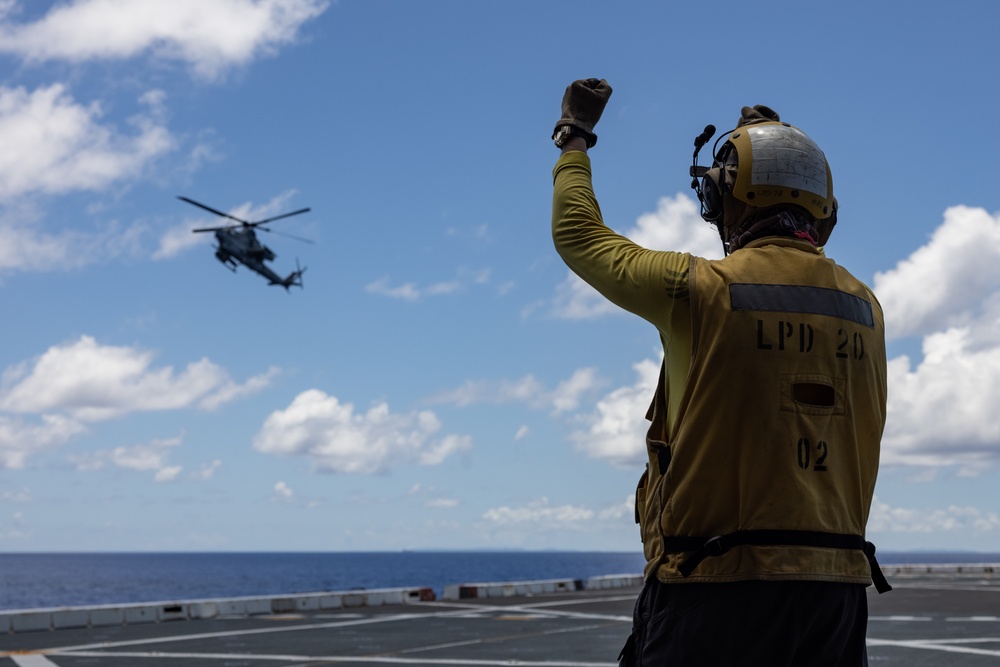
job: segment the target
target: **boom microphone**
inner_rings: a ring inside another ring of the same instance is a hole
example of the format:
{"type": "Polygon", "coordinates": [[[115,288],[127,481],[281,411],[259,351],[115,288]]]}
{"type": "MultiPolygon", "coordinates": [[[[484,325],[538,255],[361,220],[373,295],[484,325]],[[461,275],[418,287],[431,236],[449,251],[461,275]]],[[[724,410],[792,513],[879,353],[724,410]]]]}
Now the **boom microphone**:
{"type": "Polygon", "coordinates": [[[715,133],[716,129],[714,125],[709,124],[699,136],[695,138],[694,143],[695,148],[694,153],[694,157],[697,157],[698,153],[701,149],[711,138],[715,133]]]}

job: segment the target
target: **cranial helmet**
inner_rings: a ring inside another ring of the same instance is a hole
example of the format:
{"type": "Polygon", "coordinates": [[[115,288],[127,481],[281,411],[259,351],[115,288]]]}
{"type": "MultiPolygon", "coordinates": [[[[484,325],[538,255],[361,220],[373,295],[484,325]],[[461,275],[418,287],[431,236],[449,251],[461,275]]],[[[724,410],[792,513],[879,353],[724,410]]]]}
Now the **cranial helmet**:
{"type": "Polygon", "coordinates": [[[818,232],[815,241],[821,246],[826,242],[836,221],[837,204],[833,194],[832,175],[824,153],[803,131],[780,120],[777,113],[765,106],[743,107],[740,121],[722,146],[714,153],[712,168],[697,167],[697,152],[712,134],[708,131],[696,140],[695,165],[692,169],[693,184],[702,206],[702,218],[718,226],[724,245],[728,246],[731,239],[752,222],[782,210],[793,211],[809,220],[818,232]]]}

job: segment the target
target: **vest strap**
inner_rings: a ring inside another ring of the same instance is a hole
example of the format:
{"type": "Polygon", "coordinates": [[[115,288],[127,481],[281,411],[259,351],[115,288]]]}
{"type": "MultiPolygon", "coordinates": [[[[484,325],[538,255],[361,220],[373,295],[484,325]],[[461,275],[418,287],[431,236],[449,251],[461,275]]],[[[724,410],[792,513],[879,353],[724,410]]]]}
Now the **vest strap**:
{"type": "Polygon", "coordinates": [[[875,559],[875,546],[870,542],[866,542],[862,536],[799,530],[744,530],[709,538],[688,536],[663,537],[663,548],[665,553],[694,552],[678,565],[678,570],[683,577],[688,577],[705,558],[726,554],[732,547],[743,546],[794,546],[861,550],[868,560],[871,568],[873,584],[880,594],[892,590],[875,559]]]}

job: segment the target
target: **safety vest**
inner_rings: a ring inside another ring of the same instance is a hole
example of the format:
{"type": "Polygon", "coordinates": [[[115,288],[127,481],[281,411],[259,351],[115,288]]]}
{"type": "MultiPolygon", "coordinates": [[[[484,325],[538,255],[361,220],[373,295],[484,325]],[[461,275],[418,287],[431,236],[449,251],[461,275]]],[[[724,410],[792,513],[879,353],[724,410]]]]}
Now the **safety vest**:
{"type": "Polygon", "coordinates": [[[652,422],[647,437],[649,463],[637,493],[636,511],[648,563],[646,573],[663,581],[813,580],[868,584],[885,584],[874,560],[874,548],[863,538],[875,486],[886,406],[886,364],[882,310],[871,291],[847,271],[811,248],[783,240],[758,242],[720,260],[691,259],[689,282],[692,323],[692,358],[672,430],[667,427],[664,387],[662,380],[647,416],[652,422]]]}

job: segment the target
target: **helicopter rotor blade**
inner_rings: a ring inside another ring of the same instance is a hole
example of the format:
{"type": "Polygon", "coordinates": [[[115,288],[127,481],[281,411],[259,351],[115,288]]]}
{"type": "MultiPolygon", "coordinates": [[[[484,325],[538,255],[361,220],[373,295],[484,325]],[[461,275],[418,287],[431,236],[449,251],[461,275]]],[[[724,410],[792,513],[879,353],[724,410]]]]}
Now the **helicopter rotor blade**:
{"type": "MultiPolygon", "coordinates": [[[[246,221],[203,204],[183,196],[178,196],[178,199],[215,214],[219,216],[231,219],[244,225],[251,225],[246,221]]],[[[259,224],[258,222],[253,224],[259,224]]]]}
{"type": "Polygon", "coordinates": [[[232,225],[222,226],[203,228],[198,228],[190,230],[195,233],[204,232],[209,232],[228,229],[235,229],[236,227],[232,225]]]}
{"type": "Polygon", "coordinates": [[[311,244],[316,244],[313,240],[283,232],[277,231],[269,228],[263,227],[259,227],[260,230],[275,234],[281,236],[286,237],[306,243],[311,244]]]}
{"type": "Polygon", "coordinates": [[[252,226],[256,226],[281,219],[308,212],[312,209],[309,208],[305,208],[292,212],[283,214],[252,223],[248,223],[252,226]]]}

